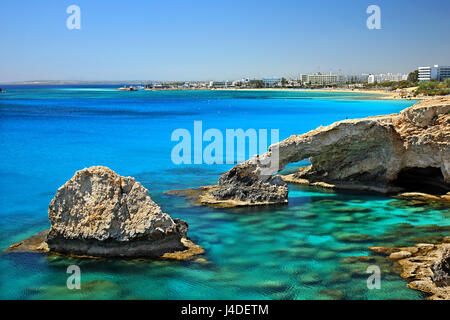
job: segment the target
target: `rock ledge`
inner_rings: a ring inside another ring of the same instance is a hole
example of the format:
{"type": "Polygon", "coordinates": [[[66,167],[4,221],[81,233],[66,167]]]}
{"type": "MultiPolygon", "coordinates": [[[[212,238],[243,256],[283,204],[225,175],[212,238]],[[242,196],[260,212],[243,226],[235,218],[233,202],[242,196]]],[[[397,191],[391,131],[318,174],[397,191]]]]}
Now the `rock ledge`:
{"type": "Polygon", "coordinates": [[[384,247],[368,247],[375,254],[387,255],[390,260],[394,261],[400,268],[401,277],[408,282],[407,286],[412,289],[421,291],[429,295],[428,300],[450,300],[450,238],[446,237],[443,243],[439,244],[417,244],[413,247],[400,248],[384,247]]]}

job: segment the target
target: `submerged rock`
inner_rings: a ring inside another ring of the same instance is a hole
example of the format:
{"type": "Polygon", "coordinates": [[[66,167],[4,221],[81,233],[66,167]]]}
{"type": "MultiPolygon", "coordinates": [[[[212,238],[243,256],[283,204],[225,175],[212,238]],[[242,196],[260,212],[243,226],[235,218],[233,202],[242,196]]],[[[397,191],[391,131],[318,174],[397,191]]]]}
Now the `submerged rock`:
{"type": "Polygon", "coordinates": [[[348,232],[341,231],[332,233],[332,236],[337,240],[343,242],[356,242],[354,243],[363,242],[369,242],[373,240],[373,237],[369,235],[365,234],[352,233],[348,232]]]}
{"type": "MultiPolygon", "coordinates": [[[[51,227],[46,236],[45,242],[49,251],[76,255],[93,256],[150,257],[160,257],[165,255],[169,258],[181,259],[188,258],[193,255],[203,253],[202,249],[186,238],[188,224],[184,221],[177,219],[173,219],[160,208],[150,197],[147,189],[130,177],[123,177],[108,168],[100,166],[93,166],[79,171],[59,189],[50,204],[48,212],[51,227]],[[173,252],[183,252],[178,255],[173,252]]],[[[10,251],[18,251],[24,246],[19,243],[10,247],[10,251]]],[[[29,244],[31,240],[25,240],[24,244],[29,244]]]]}
{"type": "Polygon", "coordinates": [[[330,289],[323,289],[318,291],[319,296],[320,295],[323,295],[327,297],[332,299],[339,300],[343,299],[344,295],[344,294],[341,290],[328,288],[330,289]]]}
{"type": "Polygon", "coordinates": [[[320,250],[316,255],[315,258],[321,260],[329,260],[334,259],[338,256],[337,255],[334,251],[323,250],[320,250]]]}
{"type": "Polygon", "coordinates": [[[347,256],[349,257],[342,258],[340,261],[340,263],[347,264],[351,264],[359,262],[372,263],[376,262],[376,260],[374,257],[364,256],[347,256]]]}
{"type": "Polygon", "coordinates": [[[36,298],[40,300],[51,300],[56,298],[59,300],[66,300],[64,299],[72,300],[76,299],[97,300],[114,300],[123,299],[125,292],[117,283],[105,280],[90,280],[92,281],[83,282],[79,290],[68,290],[66,285],[63,286],[53,285],[46,287],[29,288],[26,290],[33,290],[36,294],[36,298]]]}
{"type": "Polygon", "coordinates": [[[342,207],[334,208],[330,209],[330,212],[337,213],[368,213],[372,211],[372,209],[363,207],[349,207],[345,206],[347,207],[342,207]]]}
{"type": "Polygon", "coordinates": [[[330,276],[328,280],[328,283],[332,285],[342,283],[347,283],[351,281],[351,274],[345,272],[339,271],[337,271],[330,275],[330,276]]]}
{"type": "Polygon", "coordinates": [[[317,273],[304,273],[299,276],[299,280],[302,284],[310,286],[310,285],[314,285],[318,284],[322,282],[322,280],[319,274],[317,273]]]}
{"type": "Polygon", "coordinates": [[[257,289],[262,289],[275,292],[284,292],[288,291],[290,287],[289,284],[283,281],[271,280],[267,280],[260,282],[255,285],[257,289]]]}
{"type": "Polygon", "coordinates": [[[442,194],[449,192],[450,174],[450,97],[445,97],[421,102],[396,114],[341,121],[325,127],[321,127],[304,134],[296,135],[271,146],[267,152],[245,162],[239,164],[222,174],[216,187],[204,191],[201,202],[203,204],[226,202],[231,206],[236,205],[275,204],[287,203],[287,184],[272,176],[289,164],[309,158],[312,165],[294,174],[282,177],[285,181],[329,188],[363,190],[385,193],[399,192],[405,189],[428,187],[442,194]],[[273,165],[272,161],[278,161],[277,165],[273,165]]]}

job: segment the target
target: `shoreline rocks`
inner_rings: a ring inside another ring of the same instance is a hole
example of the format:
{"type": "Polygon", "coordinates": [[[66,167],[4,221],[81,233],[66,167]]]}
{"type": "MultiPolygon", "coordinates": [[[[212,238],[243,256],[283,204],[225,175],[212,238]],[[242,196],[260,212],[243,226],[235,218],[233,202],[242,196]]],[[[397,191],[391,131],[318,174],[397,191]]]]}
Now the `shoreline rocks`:
{"type": "MultiPolygon", "coordinates": [[[[244,198],[240,199],[231,197],[220,199],[215,196],[215,192],[222,192],[217,185],[213,185],[209,186],[203,186],[196,189],[191,188],[178,190],[168,190],[163,193],[168,195],[185,197],[192,206],[209,206],[215,208],[234,208],[238,207],[261,206],[279,204],[288,204],[287,196],[287,187],[283,191],[286,195],[282,195],[285,200],[275,201],[266,199],[258,201],[250,200],[244,198]]],[[[266,197],[270,198],[270,193],[268,192],[266,197]]]]}
{"type": "Polygon", "coordinates": [[[430,202],[440,201],[438,202],[445,201],[450,202],[450,192],[440,196],[417,192],[409,192],[407,193],[401,193],[395,196],[395,198],[401,199],[412,200],[430,202]]]}
{"type": "Polygon", "coordinates": [[[406,287],[423,292],[429,295],[428,300],[450,300],[450,238],[446,237],[442,243],[436,245],[425,243],[417,244],[412,247],[401,248],[383,247],[369,247],[369,250],[376,254],[387,256],[388,259],[394,262],[399,268],[399,272],[402,278],[409,282],[406,287]]]}
{"type": "Polygon", "coordinates": [[[429,189],[435,194],[444,194],[450,191],[450,97],[441,97],[422,101],[396,114],[341,121],[325,127],[320,127],[307,133],[293,136],[269,147],[267,152],[237,165],[230,170],[222,174],[216,186],[203,191],[199,199],[201,204],[212,205],[224,203],[228,206],[242,205],[283,204],[287,202],[288,195],[287,182],[337,189],[345,189],[376,192],[388,194],[410,191],[422,191],[429,189]],[[311,165],[293,174],[282,177],[273,176],[288,164],[297,162],[307,158],[310,158],[311,165]],[[278,160],[278,165],[267,167],[271,159],[278,160]]]}
{"type": "Polygon", "coordinates": [[[240,205],[259,205],[287,203],[288,191],[287,184],[279,176],[262,175],[261,170],[257,164],[251,164],[243,168],[236,166],[230,170],[221,175],[217,187],[211,190],[200,198],[200,201],[205,203],[220,202],[236,203],[240,205]]]}
{"type": "Polygon", "coordinates": [[[187,259],[194,255],[204,253],[202,249],[187,238],[188,223],[179,219],[173,219],[160,208],[150,197],[147,189],[130,177],[123,177],[106,167],[94,166],[76,172],[72,178],[59,188],[49,207],[48,213],[51,226],[50,230],[42,232],[35,236],[10,246],[6,251],[13,252],[23,251],[54,252],[82,256],[105,257],[162,257],[169,253],[166,257],[178,258],[182,256],[187,259]]]}

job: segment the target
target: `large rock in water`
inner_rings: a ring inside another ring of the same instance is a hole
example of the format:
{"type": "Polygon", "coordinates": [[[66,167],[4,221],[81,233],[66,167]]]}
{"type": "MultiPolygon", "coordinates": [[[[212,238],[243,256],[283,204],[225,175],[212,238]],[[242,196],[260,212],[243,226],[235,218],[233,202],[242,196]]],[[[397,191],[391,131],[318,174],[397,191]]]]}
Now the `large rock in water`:
{"type": "Polygon", "coordinates": [[[186,237],[188,226],[186,222],[177,219],[173,219],[167,214],[162,212],[161,208],[150,198],[148,190],[132,177],[122,177],[106,167],[96,166],[79,171],[59,189],[49,206],[49,219],[51,223],[51,228],[47,237],[47,243],[51,251],[65,252],[98,256],[159,256],[166,252],[184,249],[181,239],[186,237]]]}
{"type": "Polygon", "coordinates": [[[106,167],[94,166],[79,171],[59,189],[49,206],[48,214],[51,225],[50,230],[11,246],[9,251],[25,251],[29,249],[37,251],[51,251],[70,254],[90,256],[162,257],[181,259],[185,259],[197,254],[204,253],[202,249],[186,238],[188,227],[187,222],[177,219],[173,219],[167,214],[150,198],[148,190],[132,177],[123,177],[106,167]],[[41,238],[46,235],[45,243],[40,243],[41,238]]]}
{"type": "Polygon", "coordinates": [[[325,127],[321,127],[304,134],[292,136],[270,147],[266,153],[239,164],[221,176],[217,185],[208,189],[200,198],[200,203],[207,204],[226,203],[244,205],[279,203],[287,202],[287,185],[271,177],[290,163],[294,163],[309,158],[312,165],[297,173],[282,177],[288,182],[336,188],[373,191],[387,193],[405,191],[424,191],[428,187],[434,191],[428,193],[443,194],[449,191],[450,175],[450,97],[444,97],[435,99],[422,101],[398,114],[340,121],[325,127]],[[278,160],[278,165],[267,167],[263,164],[278,160]]]}

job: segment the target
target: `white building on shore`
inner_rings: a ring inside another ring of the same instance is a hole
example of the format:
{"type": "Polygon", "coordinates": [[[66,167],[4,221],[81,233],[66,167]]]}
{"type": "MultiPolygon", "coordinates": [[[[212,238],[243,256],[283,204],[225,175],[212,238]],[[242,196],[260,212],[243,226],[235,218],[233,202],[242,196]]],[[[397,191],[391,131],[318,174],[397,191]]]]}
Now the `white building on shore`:
{"type": "Polygon", "coordinates": [[[281,78],[263,78],[262,80],[264,84],[265,87],[274,87],[281,86],[281,78]]]}
{"type": "Polygon", "coordinates": [[[385,74],[370,74],[367,79],[367,81],[369,84],[385,82],[396,82],[404,80],[407,80],[408,75],[399,73],[395,74],[391,73],[387,73],[385,74]]]}
{"type": "Polygon", "coordinates": [[[432,66],[420,67],[418,69],[418,77],[419,81],[429,81],[433,80],[442,81],[446,79],[450,78],[450,66],[443,66],[436,65],[432,66]]]}
{"type": "Polygon", "coordinates": [[[250,80],[249,78],[243,78],[239,80],[236,80],[232,81],[232,86],[244,86],[248,84],[250,80]]]}
{"type": "Polygon", "coordinates": [[[209,88],[226,88],[232,86],[232,82],[226,80],[224,81],[210,81],[209,84],[209,88]]]}
{"type": "Polygon", "coordinates": [[[304,84],[324,86],[325,85],[335,85],[340,84],[344,82],[344,77],[340,75],[332,74],[322,74],[319,73],[315,74],[309,74],[311,75],[301,74],[300,77],[300,81],[304,84]]]}

